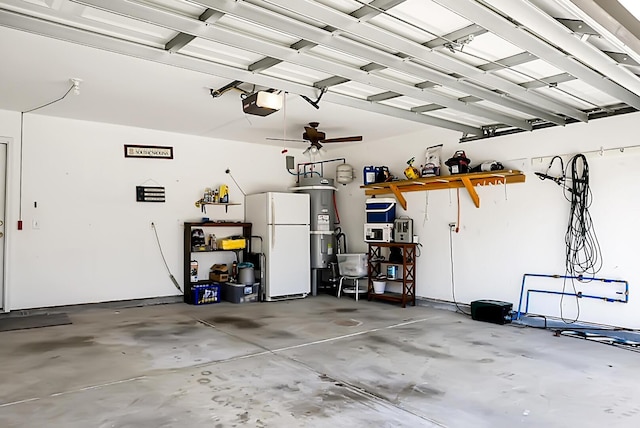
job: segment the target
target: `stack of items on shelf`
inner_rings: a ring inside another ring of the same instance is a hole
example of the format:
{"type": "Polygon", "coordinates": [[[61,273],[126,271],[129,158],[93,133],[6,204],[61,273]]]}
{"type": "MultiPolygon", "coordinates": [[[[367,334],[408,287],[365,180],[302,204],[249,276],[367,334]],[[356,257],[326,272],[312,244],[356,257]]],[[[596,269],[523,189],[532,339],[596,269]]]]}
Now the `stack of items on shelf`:
{"type": "Polygon", "coordinates": [[[210,204],[229,204],[229,189],[226,184],[222,184],[217,188],[206,188],[203,194],[202,198],[195,202],[195,206],[202,209],[200,210],[204,213],[206,213],[205,205],[210,204]]]}
{"type": "Polygon", "coordinates": [[[222,285],[222,298],[227,301],[234,303],[238,303],[255,302],[259,301],[260,282],[256,280],[256,276],[253,263],[249,262],[242,262],[238,264],[233,261],[231,276],[226,279],[222,285]]]}
{"type": "Polygon", "coordinates": [[[366,200],[366,217],[367,221],[364,226],[364,240],[367,242],[392,242],[396,207],[396,200],[392,198],[372,198],[366,200]]]}
{"type": "Polygon", "coordinates": [[[237,303],[251,301],[258,301],[261,276],[257,278],[253,271],[253,265],[249,263],[238,263],[249,256],[248,245],[248,239],[251,235],[251,223],[215,221],[217,222],[202,221],[204,222],[184,222],[184,302],[196,305],[218,303],[227,295],[231,296],[226,299],[237,303]],[[219,238],[211,231],[215,228],[242,228],[242,235],[236,235],[219,238]],[[232,263],[221,263],[220,259],[224,251],[231,251],[236,255],[232,263]],[[227,287],[241,285],[241,299],[227,293],[227,287]],[[199,268],[206,264],[209,268],[207,273],[199,272],[199,268]]]}

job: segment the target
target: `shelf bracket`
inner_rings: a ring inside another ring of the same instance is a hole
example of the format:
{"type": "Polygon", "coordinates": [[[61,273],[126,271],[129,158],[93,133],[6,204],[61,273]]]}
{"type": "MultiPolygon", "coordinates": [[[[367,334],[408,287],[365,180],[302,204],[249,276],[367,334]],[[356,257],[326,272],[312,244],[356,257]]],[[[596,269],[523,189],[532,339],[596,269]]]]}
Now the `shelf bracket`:
{"type": "Polygon", "coordinates": [[[389,187],[392,192],[404,210],[408,209],[407,208],[407,202],[401,192],[396,185],[390,183],[389,187]]]}
{"type": "Polygon", "coordinates": [[[480,206],[480,202],[479,197],[469,178],[467,177],[461,177],[461,180],[464,186],[468,192],[476,207],[479,208],[480,206]]]}

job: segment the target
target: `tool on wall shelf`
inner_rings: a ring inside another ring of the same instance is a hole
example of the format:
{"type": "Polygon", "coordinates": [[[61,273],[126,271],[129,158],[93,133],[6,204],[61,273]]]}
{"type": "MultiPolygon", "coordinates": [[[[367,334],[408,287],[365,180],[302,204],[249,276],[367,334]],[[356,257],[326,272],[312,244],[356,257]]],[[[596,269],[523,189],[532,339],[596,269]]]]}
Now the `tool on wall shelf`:
{"type": "Polygon", "coordinates": [[[407,161],[408,167],[404,169],[404,174],[407,179],[415,179],[420,177],[420,171],[412,165],[415,161],[415,157],[413,157],[407,161]]]}

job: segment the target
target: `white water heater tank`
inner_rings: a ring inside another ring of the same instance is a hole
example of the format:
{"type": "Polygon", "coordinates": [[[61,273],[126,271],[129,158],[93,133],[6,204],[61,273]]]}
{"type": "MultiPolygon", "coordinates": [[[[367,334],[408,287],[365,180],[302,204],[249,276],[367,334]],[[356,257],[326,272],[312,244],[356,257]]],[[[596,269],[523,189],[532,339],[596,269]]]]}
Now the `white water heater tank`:
{"type": "Polygon", "coordinates": [[[352,182],[354,179],[354,170],[352,166],[348,164],[344,163],[337,166],[336,171],[336,182],[345,185],[352,182]]]}

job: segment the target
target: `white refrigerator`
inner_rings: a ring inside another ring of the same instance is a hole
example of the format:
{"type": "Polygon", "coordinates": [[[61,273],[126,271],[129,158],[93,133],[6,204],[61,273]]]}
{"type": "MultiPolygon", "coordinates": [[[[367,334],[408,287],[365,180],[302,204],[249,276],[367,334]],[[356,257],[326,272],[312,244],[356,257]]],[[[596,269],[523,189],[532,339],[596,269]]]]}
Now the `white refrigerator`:
{"type": "Polygon", "coordinates": [[[246,196],[246,221],[252,223],[252,234],[263,237],[262,250],[265,255],[265,277],[262,284],[263,295],[266,301],[270,301],[305,297],[311,292],[310,243],[310,198],[308,194],[292,193],[267,192],[246,196]]]}

